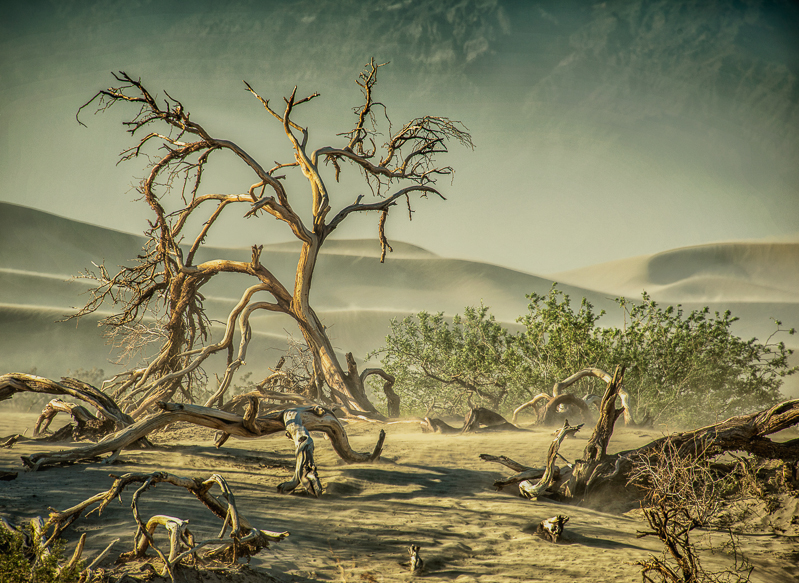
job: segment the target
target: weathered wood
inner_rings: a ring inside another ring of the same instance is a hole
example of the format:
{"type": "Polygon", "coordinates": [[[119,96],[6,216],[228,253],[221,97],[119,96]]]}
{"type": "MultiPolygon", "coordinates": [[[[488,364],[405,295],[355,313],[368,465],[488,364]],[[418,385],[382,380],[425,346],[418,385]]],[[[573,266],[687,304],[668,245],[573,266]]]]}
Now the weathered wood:
{"type": "Polygon", "coordinates": [[[35,438],[47,436],[47,428],[58,413],[68,413],[75,422],[75,426],[66,426],[51,436],[51,440],[71,439],[77,441],[84,439],[99,439],[114,431],[117,424],[115,420],[109,418],[99,419],[89,412],[85,407],[56,398],[51,400],[45,407],[36,422],[33,434],[35,438]]]}
{"type": "Polygon", "coordinates": [[[607,387],[600,406],[600,415],[593,433],[584,450],[583,458],[576,462],[566,490],[566,495],[571,498],[580,498],[584,495],[586,487],[594,472],[605,458],[608,443],[612,435],[616,420],[623,413],[623,409],[615,409],[616,398],[624,376],[624,367],[617,367],[613,377],[607,387]]]}
{"type": "MultiPolygon", "coordinates": [[[[495,456],[488,454],[480,454],[480,458],[484,461],[498,463],[507,467],[518,473],[515,475],[495,480],[492,485],[499,491],[508,486],[517,485],[521,482],[527,480],[539,480],[546,473],[546,468],[538,468],[526,466],[504,456],[495,456]]],[[[554,466],[554,480],[560,479],[560,467],[554,466]]]]}
{"type": "Polygon", "coordinates": [[[294,441],[295,447],[296,467],[294,475],[291,480],[278,485],[278,491],[282,493],[289,493],[293,491],[300,485],[310,494],[317,498],[321,495],[322,489],[317,473],[313,455],[314,449],[314,442],[307,429],[303,425],[297,410],[288,410],[283,413],[283,419],[287,434],[294,441]]]}
{"type": "Polygon", "coordinates": [[[514,410],[511,423],[517,424],[517,418],[520,412],[528,408],[534,408],[537,415],[538,408],[544,403],[548,401],[551,397],[544,393],[540,393],[531,400],[525,403],[518,407],[514,410]]]}
{"type": "MultiPolygon", "coordinates": [[[[158,428],[180,421],[184,421],[211,428],[239,438],[256,438],[286,430],[281,411],[257,417],[246,427],[242,416],[213,409],[187,404],[161,403],[162,412],[153,414],[96,444],[57,452],[44,452],[22,457],[23,462],[33,471],[45,466],[93,459],[103,454],[121,451],[158,428]]],[[[370,453],[363,453],[352,450],[343,427],[333,413],[322,407],[296,407],[304,427],[309,431],[319,431],[327,434],[334,449],[341,458],[350,463],[370,462],[379,458],[386,433],[381,429],[375,449],[370,453]]]]}
{"type": "Polygon", "coordinates": [[[372,375],[377,375],[384,379],[383,389],[387,402],[387,413],[389,418],[396,418],[400,416],[400,405],[401,401],[399,396],[394,392],[393,387],[396,380],[394,376],[379,368],[366,368],[360,374],[360,383],[364,387],[367,378],[372,375]]]}
{"type": "MultiPolygon", "coordinates": [[[[112,475],[114,482],[107,491],[98,493],[77,505],[63,511],[52,510],[48,519],[39,530],[46,534],[52,527],[52,534],[44,545],[48,546],[91,505],[98,504],[89,513],[96,512],[100,514],[111,501],[118,499],[125,488],[132,484],[141,484],[133,496],[131,506],[138,527],[134,540],[133,551],[121,555],[120,560],[127,560],[143,556],[148,547],[152,547],[163,561],[166,573],[171,576],[174,566],[190,554],[195,554],[206,545],[213,544],[219,547],[209,554],[228,558],[232,551],[234,560],[239,556],[252,556],[271,543],[283,540],[290,533],[267,531],[256,528],[239,513],[233,493],[224,478],[217,473],[207,479],[179,477],[165,472],[156,472],[151,474],[131,473],[118,477],[112,475]],[[159,483],[168,483],[186,489],[223,521],[223,528],[218,539],[196,542],[188,527],[188,521],[165,515],[152,516],[145,524],[138,511],[138,500],[150,487],[159,483]],[[170,554],[166,557],[156,545],[152,535],[158,525],[164,526],[170,534],[170,554]],[[210,493],[214,485],[219,485],[226,504],[210,493]],[[231,529],[229,541],[219,540],[225,535],[228,525],[231,529]],[[188,547],[187,551],[182,551],[181,545],[188,547]]],[[[111,545],[89,566],[89,571],[110,549],[111,545]]]]}
{"type": "Polygon", "coordinates": [[[557,516],[544,520],[537,526],[536,533],[539,536],[550,542],[555,543],[559,542],[563,534],[565,523],[569,521],[569,516],[558,515],[557,516]]]}
{"type": "MultiPolygon", "coordinates": [[[[594,367],[581,370],[567,378],[554,384],[551,396],[545,393],[541,393],[515,410],[512,419],[512,423],[516,424],[518,414],[525,409],[532,407],[536,409],[539,424],[554,424],[554,414],[560,404],[570,404],[578,407],[581,411],[586,422],[590,420],[591,414],[589,405],[599,398],[589,394],[585,399],[580,399],[575,396],[565,400],[556,400],[566,395],[560,392],[583,378],[591,376],[598,378],[610,384],[612,378],[610,374],[599,368],[594,367]],[[540,413],[539,408],[543,403],[546,409],[540,413]]],[[[629,426],[636,426],[635,421],[629,407],[629,395],[621,385],[618,389],[618,393],[622,400],[625,422],[629,426]]]]}
{"type": "Polygon", "coordinates": [[[31,392],[58,395],[66,395],[86,402],[97,409],[99,414],[115,423],[116,429],[121,429],[134,423],[133,418],[122,411],[111,397],[92,386],[76,379],[64,377],[58,382],[39,376],[21,373],[9,373],[0,376],[0,401],[8,399],[18,392],[31,392]]]}
{"type": "Polygon", "coordinates": [[[530,479],[524,480],[519,483],[519,489],[521,494],[530,499],[536,499],[544,494],[556,479],[556,469],[555,462],[557,459],[560,446],[567,435],[577,432],[583,425],[570,426],[566,420],[563,426],[558,432],[550,445],[547,456],[547,461],[544,473],[541,477],[538,482],[534,484],[530,479]]]}
{"type": "Polygon", "coordinates": [[[487,462],[492,462],[501,464],[516,472],[521,472],[532,469],[505,456],[495,456],[488,454],[480,454],[480,459],[487,462]]]}
{"type": "Polygon", "coordinates": [[[420,548],[418,545],[411,545],[409,548],[410,561],[409,562],[410,571],[413,573],[418,573],[422,571],[424,564],[424,562],[419,554],[420,548]]]}
{"type": "Polygon", "coordinates": [[[572,394],[560,394],[550,399],[545,405],[543,409],[539,414],[538,420],[538,424],[546,426],[552,425],[556,423],[556,416],[560,405],[577,407],[580,411],[583,419],[586,423],[591,420],[591,412],[587,403],[578,397],[572,394]]]}

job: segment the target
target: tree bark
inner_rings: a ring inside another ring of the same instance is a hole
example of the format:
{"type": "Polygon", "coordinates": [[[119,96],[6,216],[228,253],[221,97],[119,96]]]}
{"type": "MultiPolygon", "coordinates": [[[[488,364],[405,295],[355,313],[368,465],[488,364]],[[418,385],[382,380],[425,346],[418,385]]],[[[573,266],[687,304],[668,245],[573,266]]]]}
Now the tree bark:
{"type": "Polygon", "coordinates": [[[600,416],[594,431],[585,448],[582,459],[576,462],[566,490],[566,495],[571,498],[578,499],[582,497],[600,465],[606,456],[607,446],[613,431],[616,420],[622,414],[623,409],[615,409],[615,401],[624,376],[624,367],[617,367],[613,377],[607,387],[600,406],[600,416]]]}
{"type": "Polygon", "coordinates": [[[46,378],[24,373],[9,373],[0,376],[0,401],[8,399],[18,392],[32,392],[59,395],[67,395],[84,401],[97,409],[99,414],[112,421],[117,429],[121,429],[134,423],[134,419],[119,408],[112,398],[94,387],[79,380],[65,377],[59,383],[46,378]]]}
{"type": "Polygon", "coordinates": [[[52,399],[46,406],[37,420],[33,434],[34,438],[43,437],[47,434],[47,429],[57,414],[61,412],[69,414],[75,422],[75,426],[66,426],[51,436],[49,440],[54,440],[59,437],[76,441],[87,439],[95,440],[103,437],[115,429],[116,422],[112,419],[99,419],[93,415],[83,406],[65,402],[60,399],[52,399]]]}
{"type": "MultiPolygon", "coordinates": [[[[287,430],[282,410],[248,420],[241,416],[195,405],[161,403],[162,412],[147,417],[101,442],[90,446],[50,453],[45,452],[23,457],[23,462],[33,471],[46,466],[92,459],[106,453],[113,453],[109,459],[113,461],[121,451],[156,429],[178,421],[184,421],[219,430],[226,434],[244,438],[255,438],[287,430]]],[[[370,453],[356,452],[350,447],[345,430],[332,412],[321,406],[290,409],[296,412],[303,426],[309,431],[320,431],[327,434],[336,453],[348,463],[368,462],[379,458],[386,433],[381,429],[375,449],[370,453]]]]}
{"type": "Polygon", "coordinates": [[[529,479],[524,480],[519,483],[519,489],[521,494],[529,499],[536,499],[545,494],[556,479],[556,468],[555,463],[557,459],[560,446],[567,435],[577,432],[583,425],[570,426],[567,420],[562,427],[557,433],[550,445],[547,456],[547,462],[543,476],[535,484],[529,479]]]}

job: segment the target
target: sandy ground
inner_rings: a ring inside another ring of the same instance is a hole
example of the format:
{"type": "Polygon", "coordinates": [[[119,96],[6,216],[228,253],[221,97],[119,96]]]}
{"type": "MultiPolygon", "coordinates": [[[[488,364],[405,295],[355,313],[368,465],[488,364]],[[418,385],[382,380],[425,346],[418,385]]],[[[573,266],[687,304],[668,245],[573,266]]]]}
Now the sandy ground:
{"type": "MultiPolygon", "coordinates": [[[[63,510],[107,488],[113,483],[108,473],[167,471],[182,476],[224,475],[234,491],[240,512],[259,528],[292,533],[253,559],[246,580],[379,582],[420,580],[470,582],[546,581],[550,583],[580,581],[641,581],[640,569],[633,563],[661,550],[659,542],[652,537],[636,538],[637,531],[644,528],[639,511],[608,507],[603,511],[523,499],[511,491],[495,492],[492,480],[512,474],[508,469],[479,460],[479,453],[506,455],[527,465],[542,466],[551,435],[548,431],[447,436],[422,434],[414,423],[388,425],[384,453],[379,462],[345,466],[321,435],[316,439],[317,462],[325,492],[319,500],[303,495],[278,495],[275,487],[291,475],[293,444],[282,435],[247,441],[231,439],[221,450],[213,447],[211,431],[187,425],[154,437],[160,449],[124,452],[114,466],[92,463],[46,469],[35,473],[22,471],[19,456],[62,446],[22,443],[0,451],[0,471],[20,470],[17,480],[0,482],[0,515],[16,522],[38,515],[46,516],[48,505],[63,510]],[[565,543],[552,545],[531,534],[537,522],[557,514],[569,515],[565,543]],[[426,569],[417,577],[409,574],[407,549],[411,543],[420,545],[426,569]]],[[[799,576],[799,510],[796,499],[787,499],[770,515],[752,511],[747,532],[740,537],[745,552],[755,567],[751,580],[764,583],[796,581],[799,576]],[[772,528],[778,518],[782,531],[772,528]]],[[[91,559],[114,538],[121,537],[106,563],[131,547],[134,523],[129,504],[133,490],[127,490],[121,504],[112,504],[101,516],[82,517],[65,532],[68,553],[81,533],[88,533],[86,557],[91,559]]],[[[186,490],[163,483],[142,496],[142,514],[167,514],[190,520],[197,538],[212,538],[222,524],[186,490]]],[[[0,436],[31,429],[37,415],[0,409],[0,436]]],[[[360,424],[348,427],[354,449],[371,450],[380,425],[360,424]]],[[[656,431],[616,431],[610,449],[625,449],[660,436],[656,431]]],[[[580,456],[590,433],[582,432],[562,445],[561,454],[572,460],[580,456]]],[[[708,568],[730,564],[727,554],[703,552],[708,568]]],[[[711,541],[720,545],[725,538],[716,534],[711,541]]]]}

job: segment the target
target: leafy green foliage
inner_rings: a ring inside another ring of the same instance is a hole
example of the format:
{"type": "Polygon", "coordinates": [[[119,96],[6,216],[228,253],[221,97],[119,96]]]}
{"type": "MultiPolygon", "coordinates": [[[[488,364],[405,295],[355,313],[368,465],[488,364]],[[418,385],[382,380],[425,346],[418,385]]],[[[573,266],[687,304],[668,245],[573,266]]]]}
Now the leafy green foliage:
{"type": "Polygon", "coordinates": [[[68,569],[59,570],[59,565],[62,561],[63,547],[63,541],[57,542],[48,554],[40,547],[37,537],[31,536],[27,537],[32,542],[33,546],[26,545],[26,536],[21,532],[13,533],[0,526],[0,580],[4,583],[70,583],[78,580],[79,576],[80,564],[68,569]]]}
{"type": "Polygon", "coordinates": [[[393,318],[386,346],[369,356],[381,355],[384,369],[396,378],[395,390],[407,407],[415,411],[423,411],[434,405],[439,409],[451,413],[464,410],[469,402],[499,408],[510,392],[515,355],[512,335],[489,314],[486,306],[465,308],[464,316],[456,315],[450,324],[442,313],[434,314],[423,312],[399,321],[393,318]]]}
{"type": "MultiPolygon", "coordinates": [[[[529,301],[527,313],[516,320],[524,327],[522,332],[515,337],[515,349],[519,356],[519,365],[513,374],[519,384],[530,387],[533,395],[543,392],[550,392],[554,384],[565,379],[577,371],[591,367],[599,367],[612,372],[612,363],[608,360],[606,347],[598,333],[597,322],[606,312],[596,314],[591,303],[585,297],[576,311],[572,308],[570,297],[553,286],[548,295],[542,296],[534,293],[526,296],[529,301]]],[[[604,383],[594,377],[583,379],[570,390],[576,394],[601,393],[604,389],[604,383]]]]}
{"type": "MultiPolygon", "coordinates": [[[[439,409],[452,413],[464,411],[470,402],[499,410],[516,405],[536,394],[550,391],[553,385],[580,370],[594,366],[611,372],[617,365],[626,365],[625,387],[632,400],[633,414],[640,419],[647,411],[654,419],[686,424],[717,420],[768,406],[780,400],[783,377],[797,372],[787,361],[792,351],[773,339],[777,333],[794,334],[777,323],[775,333],[764,342],[740,339],[731,329],[737,319],[728,312],[711,314],[709,308],[685,313],[680,306],[663,308],[644,293],[641,302],[616,299],[624,316],[623,327],[601,327],[598,322],[605,312],[597,312],[585,298],[575,310],[569,297],[554,286],[547,295],[529,294],[528,311],[517,320],[522,329],[512,332],[497,323],[486,307],[468,308],[449,323],[442,313],[433,315],[423,312],[399,321],[393,319],[386,346],[372,354],[381,356],[384,368],[397,378],[395,389],[408,409],[421,413],[434,403],[439,409]]],[[[595,378],[584,378],[568,390],[581,396],[586,393],[601,394],[605,384],[595,378]]]]}
{"type": "Polygon", "coordinates": [[[782,342],[772,343],[774,335],[781,332],[793,334],[793,330],[783,330],[779,321],[774,334],[763,343],[753,339],[746,341],[733,334],[732,325],[737,320],[729,311],[711,314],[708,307],[685,314],[680,306],[662,308],[644,292],[642,303],[633,303],[623,299],[616,300],[625,311],[625,325],[622,329],[608,328],[599,332],[603,345],[608,348],[610,361],[627,366],[627,389],[640,416],[643,409],[649,410],[655,419],[667,417],[675,422],[714,421],[766,407],[779,401],[782,378],[797,371],[788,365],[787,359],[791,352],[782,342]]]}

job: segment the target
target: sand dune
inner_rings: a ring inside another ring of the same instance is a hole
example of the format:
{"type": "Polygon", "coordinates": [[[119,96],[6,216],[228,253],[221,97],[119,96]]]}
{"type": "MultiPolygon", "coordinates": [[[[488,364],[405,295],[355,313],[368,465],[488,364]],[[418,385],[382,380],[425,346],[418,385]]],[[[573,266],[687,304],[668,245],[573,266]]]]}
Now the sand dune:
{"type": "MultiPolygon", "coordinates": [[[[733,243],[688,248],[608,263],[543,278],[490,264],[439,257],[413,245],[397,242],[383,265],[379,262],[380,247],[375,240],[329,240],[318,262],[311,299],[339,352],[352,351],[359,360],[382,345],[392,317],[400,318],[424,310],[454,315],[467,306],[485,302],[499,321],[511,326],[527,309],[526,293],[546,294],[553,280],[576,301],[585,296],[598,308],[609,312],[600,322],[609,326],[621,323],[622,315],[612,298],[619,296],[638,298],[644,289],[662,303],[682,303],[687,310],[710,305],[713,310],[731,309],[740,319],[735,331],[744,337],[767,338],[775,328],[770,318],[779,318],[788,326],[799,326],[799,242],[733,243]]],[[[55,323],[85,301],[90,281],[71,278],[88,267],[104,262],[111,269],[136,257],[144,238],[70,220],[20,206],[0,203],[0,327],[0,370],[24,370],[36,367],[41,374],[58,377],[70,369],[99,367],[111,372],[116,367],[108,362],[113,355],[97,327],[97,315],[80,322],[55,323]]],[[[277,314],[255,314],[256,336],[247,359],[249,370],[258,377],[277,361],[288,334],[300,336],[293,322],[277,314]]],[[[250,281],[245,276],[227,275],[213,280],[203,289],[209,316],[216,322],[213,333],[218,339],[228,313],[250,281]]],[[[292,242],[265,246],[261,260],[290,287],[300,246],[292,242]]],[[[222,257],[248,261],[250,249],[206,248],[198,256],[199,261],[222,257]]],[[[799,381],[791,381],[788,392],[799,394],[799,381]]],[[[785,340],[797,342],[796,335],[785,340]]]]}
{"type": "MultiPolygon", "coordinates": [[[[96,367],[114,369],[108,362],[109,349],[100,336],[96,317],[86,319],[75,329],[75,323],[54,323],[74,307],[84,304],[91,281],[69,279],[88,267],[105,262],[109,268],[126,263],[138,253],[144,239],[9,204],[0,204],[0,304],[0,323],[8,333],[0,337],[0,368],[7,370],[27,370],[36,365],[41,374],[59,376],[69,369],[96,367]],[[27,355],[32,346],[28,340],[18,341],[18,336],[36,337],[43,347],[27,355]],[[48,333],[59,340],[57,347],[51,343],[47,359],[38,358],[48,350],[48,333]],[[72,341],[65,341],[64,335],[72,334],[72,341]]],[[[342,352],[351,351],[360,359],[383,343],[391,317],[401,317],[424,310],[454,315],[467,306],[485,302],[500,320],[510,325],[527,307],[526,293],[546,293],[552,281],[489,264],[441,258],[418,247],[398,242],[384,265],[379,262],[379,245],[374,241],[329,241],[318,262],[311,299],[316,310],[329,329],[333,343],[342,352]]],[[[263,371],[280,357],[275,351],[285,345],[286,334],[300,335],[291,319],[272,314],[256,314],[256,335],[247,364],[263,371]]],[[[215,279],[203,288],[209,317],[221,324],[214,327],[214,335],[221,335],[221,325],[249,282],[248,277],[233,275],[215,279]]],[[[290,287],[293,279],[299,248],[296,243],[265,245],[261,260],[290,287]]],[[[251,250],[207,248],[197,255],[199,261],[220,257],[249,260],[251,250]]],[[[602,307],[612,307],[604,295],[567,286],[567,291],[576,297],[589,296],[602,307]]]]}
{"type": "Polygon", "coordinates": [[[653,298],[671,302],[729,301],[740,302],[782,302],[799,303],[799,242],[733,242],[683,248],[652,255],[629,258],[551,275],[555,280],[634,298],[645,289],[653,298]]]}

